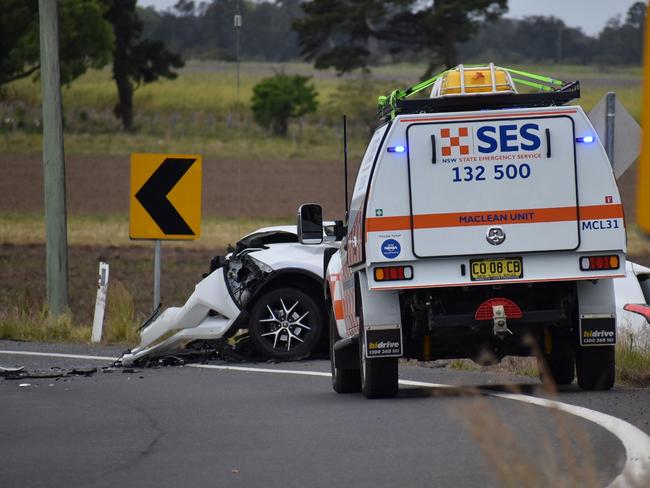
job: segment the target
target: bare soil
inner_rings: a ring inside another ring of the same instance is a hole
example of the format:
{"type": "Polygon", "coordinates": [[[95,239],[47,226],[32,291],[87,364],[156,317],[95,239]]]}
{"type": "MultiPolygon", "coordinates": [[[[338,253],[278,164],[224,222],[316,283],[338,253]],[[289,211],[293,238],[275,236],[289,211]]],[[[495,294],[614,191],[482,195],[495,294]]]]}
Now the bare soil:
{"type": "MultiPolygon", "coordinates": [[[[203,212],[205,216],[228,218],[272,218],[293,216],[301,203],[317,202],[324,206],[325,218],[333,219],[342,215],[344,210],[343,165],[332,161],[304,160],[243,160],[206,158],[203,162],[203,212]]],[[[78,215],[96,215],[127,214],[129,209],[129,172],[130,162],[128,156],[95,156],[73,155],[66,157],[66,177],[68,213],[78,215]]],[[[0,212],[39,213],[43,212],[43,164],[40,153],[28,154],[0,154],[0,212]]],[[[628,223],[635,221],[636,167],[631,167],[618,182],[628,223]]],[[[359,162],[351,162],[349,171],[352,187],[359,162]]]]}
{"type": "MultiPolygon", "coordinates": [[[[203,162],[203,212],[205,216],[228,218],[272,218],[294,216],[300,203],[311,202],[321,203],[325,210],[325,218],[333,219],[343,214],[344,209],[343,164],[331,161],[297,160],[255,160],[213,159],[205,158],[203,162]]],[[[74,155],[66,157],[66,181],[68,212],[75,215],[96,215],[127,214],[129,210],[130,161],[128,156],[95,156],[74,155]]],[[[39,213],[43,211],[43,163],[40,153],[28,154],[0,154],[0,212],[39,213]]],[[[351,163],[350,175],[356,174],[357,166],[351,163]]]]}
{"type": "MultiPolygon", "coordinates": [[[[330,161],[290,160],[246,161],[205,159],[203,171],[203,211],[206,216],[238,218],[286,217],[294,215],[299,204],[305,202],[319,202],[324,206],[326,219],[344,215],[342,165],[330,161]],[[238,198],[238,171],[241,176],[242,197],[238,198]]],[[[89,323],[92,319],[97,282],[98,260],[107,260],[111,265],[111,279],[120,281],[133,296],[139,317],[145,317],[152,308],[153,246],[145,243],[142,247],[71,246],[69,251],[70,306],[77,323],[89,323]]],[[[71,215],[106,215],[123,214],[127,220],[129,200],[129,158],[112,156],[73,156],[66,157],[66,173],[68,208],[71,215]]],[[[43,245],[20,245],[0,244],[0,316],[17,311],[40,311],[45,301],[45,254],[43,245]]],[[[0,213],[43,213],[42,161],[40,154],[22,155],[0,155],[0,213]]],[[[209,250],[169,248],[163,251],[162,301],[166,305],[182,305],[208,267],[209,259],[224,249],[209,250]]],[[[632,167],[619,182],[628,223],[635,221],[636,170],[632,167]]],[[[640,262],[650,265],[650,256],[634,256],[640,262]]],[[[350,175],[356,174],[357,167],[351,164],[350,175]]]]}
{"type": "MultiPolygon", "coordinates": [[[[319,202],[324,206],[326,219],[344,215],[344,206],[342,165],[328,161],[272,160],[264,161],[203,159],[203,215],[224,218],[286,218],[294,215],[300,202],[319,202]],[[239,199],[238,185],[239,175],[242,191],[239,199]]],[[[70,246],[69,251],[69,278],[70,306],[77,323],[90,323],[93,314],[99,260],[107,260],[111,266],[111,280],[119,280],[133,296],[138,314],[142,318],[151,312],[153,279],[153,246],[145,242],[142,247],[126,247],[70,246]]],[[[121,214],[128,220],[129,200],[129,156],[66,156],[66,182],[68,215],[110,215],[121,214]]],[[[45,301],[45,245],[20,245],[0,244],[0,315],[17,311],[40,311],[45,301]]],[[[0,154],[0,213],[43,213],[43,162],[39,153],[18,155],[0,154]]],[[[163,249],[162,297],[164,305],[182,305],[208,267],[210,257],[225,250],[170,249],[163,249]]],[[[352,165],[349,172],[355,175],[357,167],[352,165]]]]}

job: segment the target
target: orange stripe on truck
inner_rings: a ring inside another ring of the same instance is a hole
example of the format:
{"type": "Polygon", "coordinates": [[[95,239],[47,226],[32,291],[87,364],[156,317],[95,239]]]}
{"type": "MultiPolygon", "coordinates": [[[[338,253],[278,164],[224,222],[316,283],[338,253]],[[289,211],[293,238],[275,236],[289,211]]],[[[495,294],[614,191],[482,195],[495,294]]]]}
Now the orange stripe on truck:
{"type": "MultiPolygon", "coordinates": [[[[490,225],[523,224],[553,222],[623,218],[623,205],[601,205],[577,207],[567,207],[505,210],[474,212],[427,214],[413,215],[413,229],[423,229],[490,225]]],[[[391,217],[370,217],[366,219],[366,232],[378,232],[404,230],[411,230],[411,216],[393,216],[391,217]]]]}
{"type": "Polygon", "coordinates": [[[603,219],[624,218],[624,210],[622,205],[613,205],[599,205],[579,207],[579,212],[580,220],[594,220],[603,219]]]}
{"type": "Polygon", "coordinates": [[[393,217],[371,217],[366,219],[366,231],[369,232],[387,231],[398,230],[405,230],[410,229],[411,225],[409,216],[395,216],[393,217]]]}

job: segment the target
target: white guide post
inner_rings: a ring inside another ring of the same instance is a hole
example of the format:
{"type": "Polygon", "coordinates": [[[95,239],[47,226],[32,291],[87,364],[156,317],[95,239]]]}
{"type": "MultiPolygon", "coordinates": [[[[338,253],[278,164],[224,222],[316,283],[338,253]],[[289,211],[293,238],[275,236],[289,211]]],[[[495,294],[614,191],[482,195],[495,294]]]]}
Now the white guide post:
{"type": "Polygon", "coordinates": [[[96,343],[101,342],[107,293],[109,277],[109,263],[99,262],[99,276],[93,324],[91,342],[96,343]]]}

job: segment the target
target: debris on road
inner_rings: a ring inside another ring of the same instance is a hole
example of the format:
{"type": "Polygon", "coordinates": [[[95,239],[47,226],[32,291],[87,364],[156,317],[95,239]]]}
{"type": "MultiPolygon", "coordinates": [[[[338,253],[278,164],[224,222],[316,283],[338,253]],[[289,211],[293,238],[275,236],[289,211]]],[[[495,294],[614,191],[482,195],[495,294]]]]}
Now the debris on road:
{"type": "MultiPolygon", "coordinates": [[[[38,370],[28,371],[23,367],[18,368],[2,368],[0,371],[0,376],[6,380],[42,379],[54,379],[67,378],[73,376],[83,376],[88,377],[97,372],[97,368],[93,367],[77,367],[66,370],[56,367],[54,367],[49,370],[38,370]]],[[[18,385],[23,387],[23,384],[18,385]]]]}
{"type": "Polygon", "coordinates": [[[4,367],[0,366],[0,377],[2,377],[14,375],[23,371],[25,367],[14,367],[16,368],[4,367]]]}
{"type": "Polygon", "coordinates": [[[66,373],[62,371],[31,371],[22,370],[13,374],[9,374],[3,375],[4,379],[9,380],[34,379],[45,379],[60,378],[66,375],[66,373]]]}
{"type": "Polygon", "coordinates": [[[81,367],[82,368],[73,368],[69,373],[70,375],[87,376],[91,376],[95,373],[97,372],[97,368],[93,367],[89,367],[85,368],[81,367]]]}

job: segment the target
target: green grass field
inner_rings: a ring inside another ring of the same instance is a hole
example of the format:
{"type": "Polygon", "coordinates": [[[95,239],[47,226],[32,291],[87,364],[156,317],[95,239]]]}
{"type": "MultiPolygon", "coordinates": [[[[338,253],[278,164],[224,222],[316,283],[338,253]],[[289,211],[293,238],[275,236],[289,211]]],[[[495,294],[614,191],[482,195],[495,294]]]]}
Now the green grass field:
{"type": "MultiPolygon", "coordinates": [[[[138,111],[165,113],[221,112],[235,109],[237,105],[235,67],[234,63],[216,62],[189,62],[176,80],[163,80],[139,87],[135,93],[135,106],[138,111]]],[[[640,68],[622,68],[615,71],[604,71],[600,68],[587,66],[512,66],[516,68],[568,80],[578,79],[582,83],[584,104],[587,109],[609,90],[617,91],[625,104],[638,101],[642,73],[640,68]]],[[[363,79],[357,75],[337,76],[330,70],[325,71],[315,70],[305,63],[258,63],[249,62],[241,65],[241,85],[239,99],[244,107],[248,107],[254,85],[264,78],[279,72],[312,76],[318,92],[322,113],[327,113],[327,107],[343,82],[363,79]]],[[[90,109],[98,111],[112,109],[115,102],[115,86],[109,69],[90,71],[63,89],[63,102],[66,109],[77,110],[90,109]]],[[[371,88],[367,94],[369,104],[375,104],[377,96],[385,94],[385,89],[405,87],[418,82],[425,65],[391,65],[373,69],[367,81],[371,88]]],[[[40,84],[24,78],[7,86],[5,98],[10,101],[19,100],[32,105],[40,105],[40,84]]]]}
{"type": "MultiPolygon", "coordinates": [[[[189,62],[176,80],[165,80],[138,87],[135,93],[136,134],[123,134],[112,113],[116,98],[116,89],[109,69],[90,71],[63,90],[66,131],[66,152],[77,154],[126,154],[136,151],[198,152],[213,157],[238,155],[248,159],[289,158],[340,159],[340,119],[343,112],[349,115],[353,157],[360,156],[373,124],[377,97],[395,88],[404,88],[417,82],[424,71],[424,65],[398,65],[377,67],[368,76],[354,75],[337,77],[333,71],[317,71],[305,63],[273,63],[251,62],[242,64],[239,97],[237,93],[234,63],[221,62],[189,62]],[[319,94],[319,111],[292,123],[287,138],[274,137],[254,123],[249,109],[253,86],[261,80],[278,72],[311,76],[319,94]]],[[[641,68],[628,68],[613,70],[584,66],[514,66],[518,68],[567,80],[579,80],[582,85],[582,99],[578,102],[588,111],[607,91],[615,91],[621,101],[635,118],[640,118],[641,68]]],[[[5,86],[0,110],[0,143],[6,152],[34,152],[40,148],[40,84],[26,79],[5,86]]]]}

